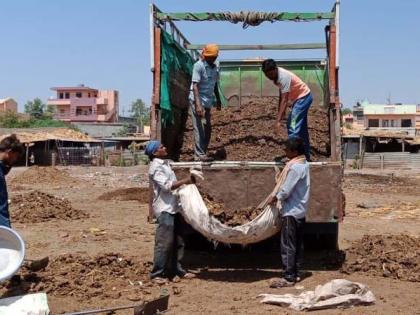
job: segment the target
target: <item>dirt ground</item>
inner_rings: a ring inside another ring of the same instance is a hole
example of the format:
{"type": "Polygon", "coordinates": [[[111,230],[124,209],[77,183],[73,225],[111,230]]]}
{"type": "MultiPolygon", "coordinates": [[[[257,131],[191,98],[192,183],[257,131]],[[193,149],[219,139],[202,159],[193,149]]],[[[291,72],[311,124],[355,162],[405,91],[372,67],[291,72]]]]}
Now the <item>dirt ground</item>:
{"type": "MultiPolygon", "coordinates": [[[[245,99],[239,108],[227,108],[220,111],[212,110],[212,140],[209,147],[210,153],[216,154],[216,159],[225,159],[224,155],[226,155],[228,160],[261,161],[272,161],[276,158],[283,158],[285,155],[283,146],[284,141],[278,139],[287,139],[286,125],[282,130],[282,134],[278,136],[275,135],[273,130],[276,118],[278,102],[278,98],[274,97],[264,97],[262,98],[253,98],[245,99]],[[222,153],[224,148],[226,154],[222,153]]],[[[308,116],[308,123],[311,147],[311,156],[314,161],[322,160],[329,156],[329,129],[327,115],[327,111],[315,106],[311,106],[308,116]]],[[[190,161],[193,157],[193,135],[191,119],[189,118],[187,123],[180,160],[183,161],[190,161]]]]}
{"type": "MultiPolygon", "coordinates": [[[[347,202],[346,217],[340,227],[339,243],[341,249],[348,252],[347,262],[341,267],[326,263],[332,253],[307,251],[305,268],[313,274],[299,283],[299,287],[279,289],[268,289],[269,278],[280,276],[280,256],[277,248],[260,250],[253,248],[236,249],[219,251],[187,251],[183,266],[198,274],[196,279],[168,283],[161,286],[150,283],[147,276],[152,264],[155,225],[147,222],[148,206],[142,199],[120,198],[114,194],[120,189],[147,187],[147,166],[119,168],[71,167],[59,169],[72,178],[72,185],[68,185],[66,178],[54,181],[54,186],[35,181],[30,183],[20,180],[18,185],[9,185],[10,199],[35,190],[70,202],[72,207],[86,213],[88,217],[63,220],[59,218],[42,222],[13,222],[13,226],[25,239],[28,258],[35,259],[49,254],[51,261],[47,269],[34,273],[22,268],[17,279],[0,288],[0,296],[7,296],[40,291],[47,292],[49,304],[53,314],[92,308],[133,304],[156,297],[162,288],[168,289],[170,295],[170,314],[298,314],[293,311],[275,306],[260,304],[257,295],[263,293],[297,293],[336,278],[343,278],[363,283],[369,286],[377,298],[376,305],[348,309],[323,311],[322,314],[420,314],[420,305],[417,300],[420,293],[419,279],[411,276],[418,274],[419,243],[414,239],[420,235],[420,177],[416,177],[416,172],[385,174],[360,174],[352,172],[345,177],[345,190],[347,202]],[[369,260],[369,268],[359,268],[360,259],[369,260]],[[394,263],[401,264],[405,271],[398,273],[394,263]],[[346,273],[340,272],[348,263],[355,268],[346,268],[346,273]],[[372,244],[374,250],[369,251],[365,244],[372,244]],[[410,277],[406,271],[407,267],[410,271],[410,277]]],[[[12,169],[8,179],[21,178],[24,168],[12,169]]]]}

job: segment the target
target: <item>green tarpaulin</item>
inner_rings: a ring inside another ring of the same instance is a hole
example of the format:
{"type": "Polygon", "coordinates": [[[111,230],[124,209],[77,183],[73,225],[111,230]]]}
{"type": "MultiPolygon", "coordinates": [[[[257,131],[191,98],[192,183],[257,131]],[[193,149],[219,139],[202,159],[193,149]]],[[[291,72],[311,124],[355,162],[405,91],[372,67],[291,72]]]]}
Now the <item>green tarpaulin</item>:
{"type": "MultiPolygon", "coordinates": [[[[171,94],[173,95],[177,93],[185,95],[185,103],[188,103],[188,91],[170,91],[176,87],[171,86],[171,78],[176,78],[181,71],[190,81],[194,60],[185,48],[181,47],[168,32],[162,31],[161,34],[161,71],[160,94],[160,105],[162,121],[163,125],[165,126],[173,123],[173,116],[174,100],[171,100],[171,94]]],[[[225,106],[228,103],[223,95],[221,88],[219,84],[219,93],[221,97],[222,104],[225,106]]],[[[189,85],[187,88],[189,91],[189,85]]]]}
{"type": "Polygon", "coordinates": [[[169,33],[162,31],[161,34],[161,74],[160,97],[160,104],[162,120],[164,125],[172,123],[173,114],[172,111],[173,107],[171,103],[170,92],[170,79],[171,73],[182,70],[187,76],[191,77],[194,61],[187,51],[178,44],[169,33]]]}

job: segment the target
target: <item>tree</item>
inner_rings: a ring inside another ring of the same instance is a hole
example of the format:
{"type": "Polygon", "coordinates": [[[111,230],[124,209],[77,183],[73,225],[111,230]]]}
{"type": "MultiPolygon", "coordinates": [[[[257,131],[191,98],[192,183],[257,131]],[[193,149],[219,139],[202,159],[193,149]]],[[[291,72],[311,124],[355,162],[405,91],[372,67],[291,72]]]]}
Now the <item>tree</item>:
{"type": "Polygon", "coordinates": [[[46,106],[42,101],[41,99],[37,98],[36,98],[32,101],[28,101],[25,105],[25,113],[29,114],[31,118],[40,119],[42,119],[44,117],[44,113],[46,108],[46,106]]]}
{"type": "Polygon", "coordinates": [[[341,112],[343,114],[341,115],[351,114],[352,112],[353,111],[349,108],[343,108],[341,112]]]}
{"type": "Polygon", "coordinates": [[[146,105],[142,99],[137,99],[131,103],[129,113],[130,111],[131,117],[136,118],[137,122],[140,126],[144,125],[148,125],[150,122],[150,107],[146,106],[146,105]]]}

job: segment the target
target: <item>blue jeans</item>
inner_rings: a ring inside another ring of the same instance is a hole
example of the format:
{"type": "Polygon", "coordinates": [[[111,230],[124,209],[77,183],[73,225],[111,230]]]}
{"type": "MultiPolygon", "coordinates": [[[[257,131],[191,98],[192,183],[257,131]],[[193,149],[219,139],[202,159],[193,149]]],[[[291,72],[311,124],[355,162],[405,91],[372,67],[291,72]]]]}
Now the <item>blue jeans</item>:
{"type": "Polygon", "coordinates": [[[151,272],[151,278],[160,277],[171,278],[177,275],[182,276],[187,272],[181,267],[180,260],[183,258],[184,242],[182,237],[179,233],[177,225],[177,218],[178,214],[171,214],[166,212],[162,212],[157,219],[157,227],[155,236],[154,257],[154,261],[153,268],[151,272]]]}
{"type": "Polygon", "coordinates": [[[195,155],[196,157],[205,156],[207,153],[208,146],[210,142],[212,129],[211,122],[211,108],[204,108],[205,111],[203,119],[196,114],[194,102],[190,102],[190,109],[191,113],[195,144],[194,149],[195,155]]]}
{"type": "Polygon", "coordinates": [[[307,160],[310,161],[310,145],[307,119],[308,113],[309,108],[313,100],[311,92],[309,94],[303,97],[296,100],[288,117],[287,123],[288,137],[291,138],[296,137],[300,137],[304,141],[305,149],[305,155],[307,160]]]}

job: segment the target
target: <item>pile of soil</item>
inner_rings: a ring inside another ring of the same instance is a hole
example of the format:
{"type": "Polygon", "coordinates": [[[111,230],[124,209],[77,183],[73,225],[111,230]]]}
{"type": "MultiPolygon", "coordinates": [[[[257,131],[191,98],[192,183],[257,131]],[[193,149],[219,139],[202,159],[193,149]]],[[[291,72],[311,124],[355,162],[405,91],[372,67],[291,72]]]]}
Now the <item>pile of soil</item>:
{"type": "Polygon", "coordinates": [[[12,184],[31,184],[48,183],[49,185],[64,184],[72,184],[77,183],[77,180],[69,175],[65,170],[60,170],[54,167],[46,167],[32,166],[14,178],[13,177],[12,184]]]}
{"type": "Polygon", "coordinates": [[[99,254],[94,257],[89,257],[78,254],[64,254],[54,258],[45,269],[35,273],[30,271],[25,267],[21,269],[19,276],[13,279],[0,288],[0,293],[3,297],[19,295],[23,292],[28,293],[41,292],[45,292],[49,295],[66,297],[71,296],[81,299],[88,299],[97,296],[102,296],[110,298],[118,298],[123,295],[134,301],[143,299],[143,294],[151,294],[150,287],[155,285],[148,280],[149,275],[150,263],[141,262],[138,258],[128,257],[115,253],[99,254]]]}
{"type": "Polygon", "coordinates": [[[12,222],[27,223],[45,222],[54,219],[73,220],[85,218],[89,216],[83,211],[73,208],[69,200],[64,198],[60,198],[38,191],[32,191],[32,192],[16,195],[12,198],[10,208],[12,222]]]}
{"type": "Polygon", "coordinates": [[[346,260],[342,268],[342,272],[349,274],[356,272],[363,272],[377,276],[391,277],[397,279],[415,282],[420,282],[420,239],[406,235],[391,235],[387,236],[379,235],[365,235],[362,239],[354,243],[352,247],[346,251],[346,260]]]}
{"type": "Polygon", "coordinates": [[[235,209],[230,209],[223,204],[216,201],[209,195],[204,194],[202,196],[205,203],[208,209],[210,214],[221,222],[229,226],[237,226],[242,225],[256,218],[263,210],[251,207],[235,209]]]}
{"type": "MultiPolygon", "coordinates": [[[[251,160],[262,161],[272,161],[276,158],[281,158],[285,156],[284,147],[284,143],[287,139],[286,125],[282,130],[282,134],[278,136],[274,134],[274,127],[277,115],[278,97],[264,97],[260,98],[250,97],[243,100],[240,107],[231,107],[225,108],[220,111],[212,110],[212,139],[209,147],[209,151],[215,154],[216,159],[238,160],[247,161],[251,160]]],[[[324,160],[330,156],[330,144],[328,111],[318,106],[311,106],[308,116],[308,120],[311,148],[311,156],[313,161],[324,160]]],[[[190,116],[186,125],[180,159],[182,161],[189,161],[193,160],[193,130],[190,116]]]]}
{"type": "Polygon", "coordinates": [[[111,200],[126,201],[135,200],[133,201],[138,201],[141,203],[148,203],[149,201],[149,188],[143,187],[133,187],[131,188],[125,188],[119,189],[109,192],[103,194],[98,197],[99,200],[103,200],[107,201],[111,200]]]}

